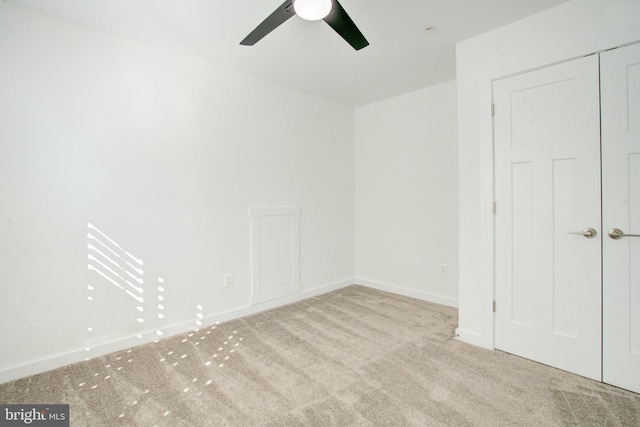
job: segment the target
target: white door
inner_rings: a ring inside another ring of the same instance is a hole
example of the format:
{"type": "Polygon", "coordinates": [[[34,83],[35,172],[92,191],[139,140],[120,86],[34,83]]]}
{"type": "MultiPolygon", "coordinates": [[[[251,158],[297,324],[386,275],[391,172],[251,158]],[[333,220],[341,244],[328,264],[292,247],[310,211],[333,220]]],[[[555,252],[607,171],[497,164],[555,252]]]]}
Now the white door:
{"type": "Polygon", "coordinates": [[[598,55],[584,58],[494,81],[495,195],[496,204],[495,229],[496,289],[495,344],[496,348],[594,379],[601,380],[601,211],[599,78],[598,55]],[[581,233],[590,227],[596,235],[590,238],[581,233]]]}
{"type": "Polygon", "coordinates": [[[601,55],[602,162],[603,208],[603,310],[603,381],[640,393],[640,237],[628,236],[612,239],[606,234],[614,228],[626,234],[640,235],[640,43],[606,52],[601,55]]]}

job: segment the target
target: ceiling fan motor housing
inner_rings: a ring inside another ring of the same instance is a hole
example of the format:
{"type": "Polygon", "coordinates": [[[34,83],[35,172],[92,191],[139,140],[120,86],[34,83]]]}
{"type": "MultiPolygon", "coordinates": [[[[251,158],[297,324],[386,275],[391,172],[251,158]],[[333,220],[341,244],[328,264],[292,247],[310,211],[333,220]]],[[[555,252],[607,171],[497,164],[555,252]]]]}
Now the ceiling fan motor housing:
{"type": "Polygon", "coordinates": [[[299,16],[303,19],[313,21],[322,19],[328,15],[331,11],[333,4],[333,0],[293,0],[293,6],[296,13],[299,16]]]}

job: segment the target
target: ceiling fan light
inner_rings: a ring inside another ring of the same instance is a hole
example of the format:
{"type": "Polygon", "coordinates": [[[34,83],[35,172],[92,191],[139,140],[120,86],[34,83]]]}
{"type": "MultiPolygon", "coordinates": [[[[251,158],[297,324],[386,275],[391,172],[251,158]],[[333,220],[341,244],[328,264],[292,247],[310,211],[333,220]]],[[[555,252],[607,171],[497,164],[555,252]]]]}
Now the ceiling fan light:
{"type": "Polygon", "coordinates": [[[332,0],[294,0],[293,5],[295,11],[297,15],[306,20],[310,20],[310,21],[323,19],[325,17],[330,13],[332,6],[332,0]]]}

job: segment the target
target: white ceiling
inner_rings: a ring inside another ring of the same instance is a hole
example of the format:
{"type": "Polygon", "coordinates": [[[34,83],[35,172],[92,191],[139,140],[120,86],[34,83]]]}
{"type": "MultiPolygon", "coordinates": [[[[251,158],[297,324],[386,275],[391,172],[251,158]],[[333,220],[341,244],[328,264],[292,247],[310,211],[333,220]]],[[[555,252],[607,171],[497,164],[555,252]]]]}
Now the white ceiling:
{"type": "Polygon", "coordinates": [[[455,79],[455,43],[561,4],[567,0],[339,0],[371,45],[356,52],[323,21],[306,22],[296,15],[252,47],[238,45],[242,39],[281,4],[282,0],[8,0],[81,24],[161,48],[192,51],[218,65],[289,87],[318,95],[351,106],[363,105],[450,80],[455,79]],[[424,31],[429,25],[436,28],[431,32],[424,31]]]}

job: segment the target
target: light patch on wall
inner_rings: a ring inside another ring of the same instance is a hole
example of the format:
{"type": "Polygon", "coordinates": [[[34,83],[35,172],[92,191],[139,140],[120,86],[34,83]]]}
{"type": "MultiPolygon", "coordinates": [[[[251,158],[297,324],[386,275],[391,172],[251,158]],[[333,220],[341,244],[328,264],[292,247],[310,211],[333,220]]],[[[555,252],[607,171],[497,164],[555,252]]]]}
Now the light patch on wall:
{"type": "Polygon", "coordinates": [[[141,304],[144,300],[143,296],[144,290],[142,286],[144,282],[143,276],[144,272],[142,268],[143,261],[137,258],[127,251],[92,224],[88,222],[87,226],[88,230],[87,236],[88,240],[87,246],[88,250],[88,269],[94,271],[110,283],[116,286],[141,304]],[[137,283],[136,286],[131,280],[137,283]]]}
{"type": "MultiPolygon", "coordinates": [[[[91,223],[87,223],[87,268],[102,278],[104,282],[114,286],[132,299],[133,317],[135,324],[142,326],[145,322],[144,311],[144,272],[143,268],[144,262],[126,250],[119,244],[105,233],[91,223]]],[[[95,304],[104,302],[96,300],[97,288],[100,285],[96,283],[87,285],[87,299],[92,306],[90,313],[95,310],[95,304]]],[[[90,336],[95,335],[95,325],[89,324],[87,330],[90,336]]],[[[138,334],[137,338],[142,338],[142,334],[138,334]]]]}

